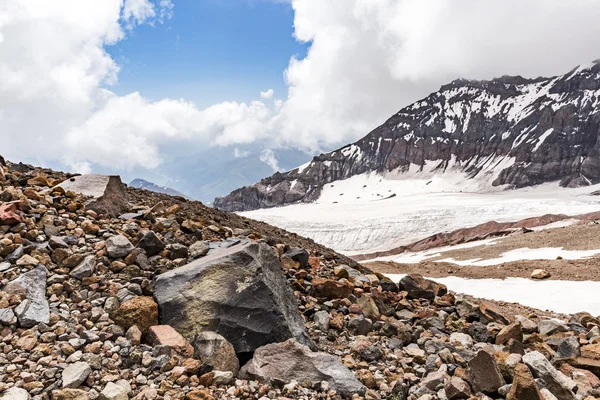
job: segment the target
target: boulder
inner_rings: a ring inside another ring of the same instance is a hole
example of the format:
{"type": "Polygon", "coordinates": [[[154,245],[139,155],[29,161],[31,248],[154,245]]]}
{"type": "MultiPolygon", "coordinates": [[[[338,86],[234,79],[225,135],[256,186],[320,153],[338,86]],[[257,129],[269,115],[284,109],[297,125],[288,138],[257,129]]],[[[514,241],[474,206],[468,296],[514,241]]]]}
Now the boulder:
{"type": "Polygon", "coordinates": [[[514,369],[514,376],[512,385],[510,390],[506,397],[507,400],[545,400],[540,390],[540,389],[527,366],[523,364],[517,364],[514,369]]]}
{"type": "Polygon", "coordinates": [[[80,389],[76,389],[64,388],[66,389],[57,390],[52,392],[52,400],[89,400],[88,392],[80,389]]]}
{"type": "Polygon", "coordinates": [[[551,277],[551,274],[547,271],[543,269],[534,269],[531,274],[531,278],[533,279],[540,280],[546,279],[551,277]]]}
{"type": "Polygon", "coordinates": [[[44,266],[40,264],[32,270],[19,276],[18,278],[8,283],[2,290],[9,294],[24,294],[26,298],[13,310],[16,315],[21,326],[26,327],[31,327],[39,323],[48,323],[50,315],[48,302],[46,299],[46,285],[48,272],[44,266]]]}
{"type": "Polygon", "coordinates": [[[99,399],[102,400],[128,400],[128,394],[126,388],[116,383],[108,382],[105,387],[100,394],[99,399]]]}
{"type": "Polygon", "coordinates": [[[459,377],[453,377],[446,382],[444,389],[448,400],[463,399],[467,399],[471,397],[472,393],[471,389],[468,383],[459,377]]]}
{"type": "Polygon", "coordinates": [[[202,241],[198,241],[189,246],[189,254],[191,258],[196,258],[204,256],[209,252],[210,248],[210,247],[206,242],[202,241]]]}
{"type": "Polygon", "coordinates": [[[0,400],[27,400],[31,399],[31,398],[28,392],[24,389],[16,387],[12,387],[4,392],[0,398],[0,400]]]}
{"type": "Polygon", "coordinates": [[[88,376],[91,372],[91,368],[88,363],[84,362],[76,362],[72,364],[69,364],[64,370],[62,374],[62,388],[77,388],[86,380],[88,376]]]}
{"type": "Polygon", "coordinates": [[[519,342],[523,342],[523,334],[521,324],[517,323],[506,325],[506,326],[500,330],[496,337],[495,343],[498,345],[504,345],[508,343],[512,339],[519,342]]]}
{"type": "Polygon", "coordinates": [[[124,258],[132,251],[133,251],[134,247],[130,241],[126,237],[122,235],[116,235],[111,237],[106,240],[106,247],[108,255],[113,259],[124,258]]]}
{"type": "Polygon", "coordinates": [[[199,359],[202,363],[210,365],[214,370],[223,371],[230,371],[236,376],[240,367],[238,359],[233,345],[227,341],[224,337],[215,332],[205,331],[198,334],[194,340],[193,345],[193,354],[195,359],[199,359]]]}
{"type": "Polygon", "coordinates": [[[304,327],[302,319],[298,312],[297,301],[287,284],[281,270],[279,260],[272,248],[266,244],[245,240],[226,248],[220,248],[204,257],[160,275],[156,278],[154,294],[159,306],[161,323],[172,326],[189,340],[193,340],[200,331],[214,331],[226,338],[235,348],[236,353],[251,352],[268,343],[283,341],[293,337],[303,344],[314,346],[304,327]]]}
{"type": "Polygon", "coordinates": [[[448,292],[446,286],[424,278],[420,275],[416,274],[411,275],[408,275],[402,278],[398,285],[400,290],[408,292],[408,297],[415,299],[422,298],[430,300],[434,300],[436,296],[442,296],[448,292]]]}
{"type": "Polygon", "coordinates": [[[23,202],[19,200],[17,201],[7,202],[0,204],[0,225],[15,225],[24,222],[24,217],[22,212],[23,206],[23,202]]]}
{"type": "Polygon", "coordinates": [[[115,217],[127,209],[128,205],[126,198],[126,194],[125,187],[118,175],[104,175],[90,174],[73,177],[59,184],[65,191],[70,191],[92,197],[86,203],[86,208],[94,211],[100,214],[106,214],[115,217]]]}
{"type": "Polygon", "coordinates": [[[77,279],[81,280],[85,277],[90,277],[94,273],[96,266],[96,261],[95,256],[91,255],[90,256],[86,256],[84,260],[76,267],[71,271],[69,275],[77,279]]]}
{"type": "Polygon", "coordinates": [[[294,261],[299,263],[301,268],[304,269],[308,267],[309,267],[309,258],[310,256],[307,250],[300,248],[295,248],[297,249],[292,249],[285,253],[285,255],[294,261]]]}
{"type": "Polygon", "coordinates": [[[468,376],[469,374],[471,384],[475,392],[481,392],[489,394],[495,393],[499,388],[506,384],[494,357],[486,351],[480,350],[474,358],[469,361],[468,366],[468,376]]]}
{"type": "Polygon", "coordinates": [[[546,320],[541,320],[538,324],[538,329],[540,334],[543,335],[549,336],[555,333],[562,332],[566,332],[570,330],[567,325],[560,321],[555,319],[548,319],[546,320]]]}
{"type": "Polygon", "coordinates": [[[187,357],[192,357],[194,350],[190,343],[180,334],[175,329],[168,325],[158,325],[149,327],[146,336],[146,341],[149,345],[154,346],[161,345],[170,347],[175,351],[187,357]]]}
{"type": "Polygon", "coordinates": [[[165,248],[164,244],[153,231],[149,231],[144,233],[142,237],[136,246],[144,250],[145,250],[147,256],[150,257],[157,255],[165,248]]]}
{"type": "Polygon", "coordinates": [[[306,346],[299,344],[294,338],[281,343],[274,343],[258,348],[253,357],[240,371],[240,376],[244,379],[256,379],[269,383],[287,383],[291,381],[319,383],[324,381],[328,383],[330,388],[335,390],[344,397],[350,397],[354,394],[363,395],[366,391],[366,387],[358,381],[352,372],[340,362],[337,357],[322,352],[313,352],[306,346]]]}
{"type": "Polygon", "coordinates": [[[338,280],[323,278],[316,278],[312,280],[312,295],[317,298],[323,300],[330,300],[344,298],[348,298],[352,293],[354,287],[348,280],[338,280]]]}
{"type": "Polygon", "coordinates": [[[524,355],[522,361],[530,368],[535,378],[541,378],[546,383],[546,387],[558,398],[562,400],[568,400],[575,399],[574,391],[577,386],[575,382],[556,369],[546,358],[544,355],[537,351],[533,351],[524,355]]]}
{"type": "Polygon", "coordinates": [[[135,324],[144,334],[150,326],[158,325],[158,306],[152,297],[142,296],[138,296],[126,301],[119,306],[113,317],[115,322],[126,330],[135,324]]]}

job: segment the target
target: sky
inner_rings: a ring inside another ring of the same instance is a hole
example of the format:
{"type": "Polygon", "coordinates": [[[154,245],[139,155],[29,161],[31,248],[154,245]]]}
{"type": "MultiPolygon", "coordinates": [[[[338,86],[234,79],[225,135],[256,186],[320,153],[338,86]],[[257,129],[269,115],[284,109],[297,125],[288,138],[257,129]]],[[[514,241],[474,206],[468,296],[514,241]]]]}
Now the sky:
{"type": "Polygon", "coordinates": [[[59,165],[72,171],[158,169],[167,160],[198,149],[225,148],[242,155],[247,145],[262,148],[263,162],[275,165],[272,156],[277,149],[296,149],[312,154],[358,140],[401,108],[457,78],[489,79],[506,74],[532,77],[562,74],[578,65],[600,58],[600,3],[596,0],[509,0],[498,2],[471,0],[289,0],[0,0],[0,153],[7,158],[43,165],[59,165]]]}

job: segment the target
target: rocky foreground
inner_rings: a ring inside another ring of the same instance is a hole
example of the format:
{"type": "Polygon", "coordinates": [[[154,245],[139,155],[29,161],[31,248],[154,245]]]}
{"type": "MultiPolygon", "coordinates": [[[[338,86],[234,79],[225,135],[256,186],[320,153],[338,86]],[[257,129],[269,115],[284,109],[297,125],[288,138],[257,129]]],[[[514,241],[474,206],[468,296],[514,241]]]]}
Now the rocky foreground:
{"type": "Polygon", "coordinates": [[[442,286],[413,274],[396,283],[306,239],[263,224],[204,207],[200,203],[124,187],[117,177],[77,176],[7,162],[0,158],[0,399],[310,399],[590,399],[600,397],[600,321],[587,313],[576,314],[562,321],[531,312],[518,316],[489,301],[474,301],[449,292],[442,286]]]}

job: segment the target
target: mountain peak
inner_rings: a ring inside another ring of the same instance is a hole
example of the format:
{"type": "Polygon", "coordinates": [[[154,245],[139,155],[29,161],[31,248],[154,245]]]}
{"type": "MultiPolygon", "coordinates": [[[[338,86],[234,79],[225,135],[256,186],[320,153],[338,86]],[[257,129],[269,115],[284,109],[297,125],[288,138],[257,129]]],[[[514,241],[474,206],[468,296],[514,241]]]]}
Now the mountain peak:
{"type": "Polygon", "coordinates": [[[392,172],[402,174],[408,171],[424,172],[426,166],[441,174],[448,170],[462,172],[467,180],[476,178],[482,182],[482,188],[519,188],[557,180],[563,187],[600,181],[600,141],[600,65],[596,62],[575,68],[563,76],[529,79],[518,76],[505,76],[487,81],[460,79],[455,80],[423,99],[404,108],[357,142],[315,157],[311,162],[285,173],[277,173],[251,186],[236,190],[227,196],[215,199],[215,206],[230,211],[241,211],[278,206],[300,202],[312,202],[319,198],[324,185],[356,175],[373,172],[384,174],[392,172]]]}

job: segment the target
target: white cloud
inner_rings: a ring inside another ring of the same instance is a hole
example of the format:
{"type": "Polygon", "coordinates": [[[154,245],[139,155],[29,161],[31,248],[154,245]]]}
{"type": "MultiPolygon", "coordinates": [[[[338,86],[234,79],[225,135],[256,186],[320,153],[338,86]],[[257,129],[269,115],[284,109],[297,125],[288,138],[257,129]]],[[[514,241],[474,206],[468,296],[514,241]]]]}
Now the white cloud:
{"type": "Polygon", "coordinates": [[[246,157],[250,155],[250,152],[248,151],[241,150],[237,147],[235,147],[233,152],[234,158],[242,158],[246,157]]]}
{"type": "MultiPolygon", "coordinates": [[[[103,47],[121,40],[140,23],[153,24],[169,18],[175,10],[170,0],[55,0],[14,0],[0,2],[0,131],[3,137],[1,153],[10,159],[42,163],[60,159],[79,170],[87,170],[95,164],[124,169],[140,166],[152,168],[160,164],[165,146],[175,143],[232,146],[267,140],[271,147],[290,146],[312,151],[357,140],[402,107],[436,89],[442,84],[457,77],[486,78],[507,74],[533,76],[563,73],[576,65],[598,58],[600,45],[600,2],[593,0],[570,2],[547,0],[489,2],[459,0],[449,3],[444,0],[293,0],[295,36],[300,41],[311,43],[304,59],[291,58],[285,76],[289,87],[287,98],[268,105],[264,101],[219,103],[203,110],[184,100],[165,99],[153,102],[143,98],[143,91],[119,96],[110,91],[110,85],[118,81],[119,66],[103,47]]],[[[278,161],[267,151],[261,159],[276,169],[278,161]]],[[[274,91],[270,89],[261,93],[261,99],[273,99],[274,91]]]]}
{"type": "Polygon", "coordinates": [[[274,94],[274,90],[273,89],[269,89],[265,92],[260,92],[260,95],[262,99],[270,99],[272,98],[274,94]]]}
{"type": "Polygon", "coordinates": [[[274,173],[280,171],[280,169],[278,161],[274,152],[272,149],[266,149],[261,152],[260,159],[260,161],[266,164],[273,169],[274,173]]]}

